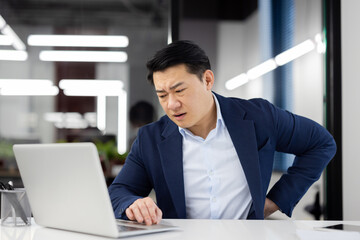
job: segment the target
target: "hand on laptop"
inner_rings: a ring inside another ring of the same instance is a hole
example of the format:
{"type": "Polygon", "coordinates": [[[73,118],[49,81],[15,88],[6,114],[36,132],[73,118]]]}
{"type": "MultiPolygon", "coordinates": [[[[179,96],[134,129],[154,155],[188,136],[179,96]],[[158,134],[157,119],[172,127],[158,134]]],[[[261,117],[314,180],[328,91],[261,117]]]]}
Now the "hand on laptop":
{"type": "Polygon", "coordinates": [[[128,207],[125,212],[127,217],[131,220],[135,220],[140,223],[144,223],[147,225],[157,224],[161,221],[162,217],[162,212],[155,203],[150,197],[140,199],[136,200],[133,204],[128,207]]]}

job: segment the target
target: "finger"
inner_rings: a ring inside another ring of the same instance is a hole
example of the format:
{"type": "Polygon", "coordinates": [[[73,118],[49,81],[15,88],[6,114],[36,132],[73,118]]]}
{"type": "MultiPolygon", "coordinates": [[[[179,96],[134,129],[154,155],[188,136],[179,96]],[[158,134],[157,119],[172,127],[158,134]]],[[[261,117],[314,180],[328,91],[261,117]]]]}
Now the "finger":
{"type": "Polygon", "coordinates": [[[129,220],[135,220],[135,217],[131,209],[129,208],[127,208],[125,212],[127,217],[128,217],[129,220]]]}
{"type": "Polygon", "coordinates": [[[144,219],[139,208],[138,204],[136,203],[135,203],[129,207],[131,210],[133,214],[136,221],[140,223],[143,223],[144,219]]]}
{"type": "Polygon", "coordinates": [[[157,220],[156,224],[160,223],[161,219],[162,221],[162,216],[163,214],[160,208],[157,207],[156,213],[157,215],[157,220]]]}
{"type": "Polygon", "coordinates": [[[140,199],[136,200],[133,204],[131,204],[129,208],[133,215],[134,215],[134,219],[132,220],[135,220],[140,223],[141,223],[145,220],[144,219],[139,208],[141,204],[142,199],[140,199]]]}
{"type": "Polygon", "coordinates": [[[139,201],[138,206],[141,214],[146,225],[151,225],[152,223],[151,217],[149,213],[149,210],[146,204],[146,202],[144,199],[143,201],[139,201]]]}
{"type": "Polygon", "coordinates": [[[161,221],[162,217],[162,212],[159,208],[154,202],[151,198],[148,199],[150,200],[145,203],[147,204],[149,211],[149,213],[151,217],[153,224],[157,224],[161,221]]]}
{"type": "Polygon", "coordinates": [[[152,223],[157,223],[157,215],[156,210],[157,212],[157,207],[153,200],[150,198],[148,198],[145,202],[146,206],[147,206],[150,217],[151,217],[152,223]]]}

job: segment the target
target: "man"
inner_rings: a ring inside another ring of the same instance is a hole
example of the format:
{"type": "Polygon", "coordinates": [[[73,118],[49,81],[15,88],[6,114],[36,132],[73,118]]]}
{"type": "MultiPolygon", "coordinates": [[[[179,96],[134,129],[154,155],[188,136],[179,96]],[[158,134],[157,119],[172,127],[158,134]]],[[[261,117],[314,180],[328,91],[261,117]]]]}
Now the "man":
{"type": "Polygon", "coordinates": [[[147,64],[149,72],[148,79],[154,86],[160,103],[166,114],[158,121],[141,128],[133,145],[123,168],[110,187],[109,191],[116,217],[144,222],[149,225],[158,223],[163,218],[200,218],[263,219],[279,209],[290,217],[294,207],[314,181],[319,178],[322,172],[335,153],[337,147],[332,137],[325,129],[315,122],[280,109],[262,99],[245,100],[236,98],[226,98],[212,92],[215,77],[211,69],[209,59],[201,48],[189,41],[179,41],[169,45],[158,52],[147,64]],[[275,151],[291,153],[296,156],[293,164],[268,193],[268,187],[271,176],[275,151]],[[147,196],[153,187],[156,193],[157,205],[147,196]]]}

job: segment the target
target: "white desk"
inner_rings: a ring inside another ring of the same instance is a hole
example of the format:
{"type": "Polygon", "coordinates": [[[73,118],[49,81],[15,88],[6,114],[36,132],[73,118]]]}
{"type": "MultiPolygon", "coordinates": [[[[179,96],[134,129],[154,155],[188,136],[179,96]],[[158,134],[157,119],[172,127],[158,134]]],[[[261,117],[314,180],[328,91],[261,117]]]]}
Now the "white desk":
{"type": "MultiPolygon", "coordinates": [[[[151,239],[160,240],[198,240],[202,239],[211,240],[229,240],[233,239],[252,240],[300,240],[305,239],[310,240],[315,239],[330,239],[345,240],[349,239],[354,240],[360,240],[360,233],[350,232],[345,232],[333,231],[329,237],[328,232],[318,231],[314,231],[314,227],[320,227],[335,224],[341,222],[323,221],[303,221],[281,220],[178,220],[173,219],[164,221],[179,226],[182,230],[131,237],[128,239],[135,240],[151,239]]],[[[33,223],[31,226],[14,228],[10,227],[0,227],[1,240],[95,240],[110,239],[107,238],[84,234],[70,232],[41,227],[33,223]]],[[[344,222],[353,225],[360,225],[360,221],[344,222]]]]}

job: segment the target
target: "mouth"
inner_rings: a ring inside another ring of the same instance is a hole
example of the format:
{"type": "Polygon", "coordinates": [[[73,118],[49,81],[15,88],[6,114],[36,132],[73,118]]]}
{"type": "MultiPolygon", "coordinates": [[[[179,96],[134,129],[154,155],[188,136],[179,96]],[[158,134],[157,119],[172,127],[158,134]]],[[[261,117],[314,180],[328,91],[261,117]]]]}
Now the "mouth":
{"type": "Polygon", "coordinates": [[[172,115],[174,116],[176,120],[180,120],[183,119],[186,114],[187,113],[181,113],[180,114],[176,114],[172,115]]]}

